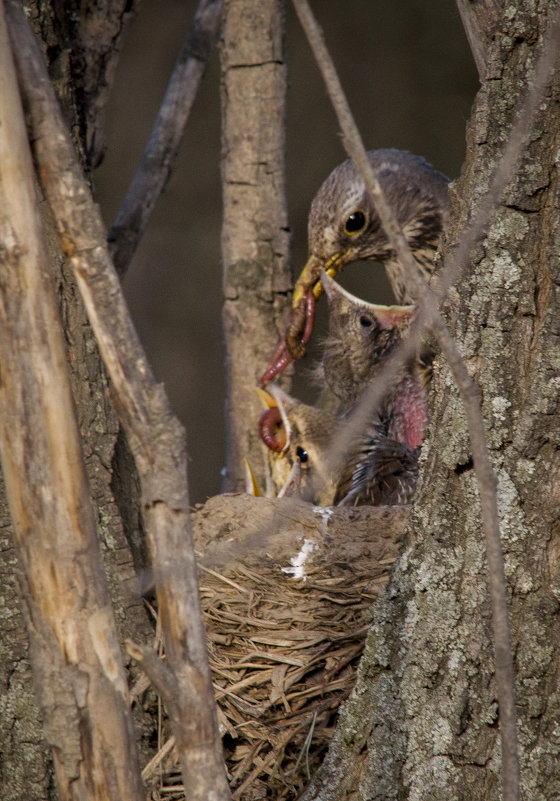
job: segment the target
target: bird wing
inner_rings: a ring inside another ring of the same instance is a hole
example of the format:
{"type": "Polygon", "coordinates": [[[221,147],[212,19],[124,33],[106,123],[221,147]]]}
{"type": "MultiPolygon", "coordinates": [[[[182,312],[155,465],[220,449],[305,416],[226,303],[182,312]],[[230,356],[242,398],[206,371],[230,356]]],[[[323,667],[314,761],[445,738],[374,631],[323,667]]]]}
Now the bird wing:
{"type": "Polygon", "coordinates": [[[401,505],[409,502],[415,490],[418,472],[417,462],[419,449],[413,451],[404,444],[390,438],[381,438],[371,443],[360,459],[354,463],[354,470],[348,464],[338,485],[335,497],[335,504],[348,506],[369,505],[401,505]]]}

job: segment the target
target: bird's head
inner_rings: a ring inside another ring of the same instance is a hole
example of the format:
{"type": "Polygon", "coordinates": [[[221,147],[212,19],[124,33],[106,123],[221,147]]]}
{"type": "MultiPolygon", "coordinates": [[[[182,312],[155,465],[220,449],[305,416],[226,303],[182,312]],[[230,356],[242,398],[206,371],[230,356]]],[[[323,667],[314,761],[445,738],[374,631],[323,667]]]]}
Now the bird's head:
{"type": "MultiPolygon", "coordinates": [[[[301,342],[306,320],[304,301],[306,294],[311,288],[316,299],[322,293],[322,286],[319,274],[321,269],[333,277],[351,262],[367,259],[386,263],[397,302],[413,302],[372,201],[353,162],[347,159],[333,171],[320,188],[312,203],[308,224],[309,258],[295,285],[292,302],[291,319],[286,332],[286,346],[295,359],[305,354],[305,342],[301,342]]],[[[429,272],[449,213],[448,178],[436,170],[424,158],[394,149],[369,151],[368,157],[387,200],[403,230],[414,256],[424,272],[429,272]]]]}
{"type": "Polygon", "coordinates": [[[417,313],[417,306],[388,306],[367,303],[346,291],[327,274],[321,270],[320,278],[327,297],[329,308],[329,334],[324,346],[322,368],[324,379],[334,394],[346,405],[353,404],[361,394],[375,375],[384,359],[396,348],[406,335],[417,313]]]}
{"type": "Polygon", "coordinates": [[[271,464],[272,478],[279,492],[293,480],[293,474],[297,472],[299,484],[299,494],[306,498],[309,493],[315,501],[324,505],[327,501],[327,494],[334,490],[327,474],[326,458],[335,425],[335,418],[328,411],[307,405],[295,399],[276,385],[270,384],[267,392],[259,387],[258,392],[266,408],[259,422],[259,433],[263,442],[272,453],[271,464]]]}

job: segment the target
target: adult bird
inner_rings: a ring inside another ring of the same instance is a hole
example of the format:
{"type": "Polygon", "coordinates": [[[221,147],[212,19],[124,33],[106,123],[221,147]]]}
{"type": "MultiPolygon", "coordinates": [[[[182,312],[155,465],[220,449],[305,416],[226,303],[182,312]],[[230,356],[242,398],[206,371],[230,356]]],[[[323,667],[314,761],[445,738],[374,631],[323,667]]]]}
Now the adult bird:
{"type": "MultiPolygon", "coordinates": [[[[308,223],[308,260],[295,285],[287,329],[260,381],[263,385],[282,370],[292,359],[304,356],[313,323],[313,301],[323,292],[319,274],[321,268],[333,277],[352,261],[371,260],[384,263],[397,304],[415,303],[414,295],[407,283],[402,266],[390,246],[372,201],[353,162],[348,159],[333,170],[318,191],[312,203],[308,223]]],[[[369,160],[389,204],[402,228],[419,269],[426,278],[433,272],[434,257],[449,216],[448,178],[423,158],[398,149],[380,149],[368,152],[369,160]]]]}

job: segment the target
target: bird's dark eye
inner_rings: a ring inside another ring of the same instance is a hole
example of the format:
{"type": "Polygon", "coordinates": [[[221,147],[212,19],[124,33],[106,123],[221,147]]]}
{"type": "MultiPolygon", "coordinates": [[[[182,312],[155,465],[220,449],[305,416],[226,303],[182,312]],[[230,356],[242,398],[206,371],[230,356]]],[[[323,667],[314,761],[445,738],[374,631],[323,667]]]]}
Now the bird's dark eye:
{"type": "Polygon", "coordinates": [[[360,318],[360,324],[362,328],[368,328],[372,326],[372,320],[368,317],[364,315],[363,314],[360,318]]]}
{"type": "Polygon", "coordinates": [[[364,212],[360,210],[357,210],[349,215],[345,222],[344,229],[347,234],[352,235],[358,233],[363,230],[366,224],[366,217],[364,212]]]}
{"type": "Polygon", "coordinates": [[[304,463],[308,461],[308,454],[306,450],[300,446],[298,446],[296,450],[296,454],[298,458],[301,463],[304,463]]]}

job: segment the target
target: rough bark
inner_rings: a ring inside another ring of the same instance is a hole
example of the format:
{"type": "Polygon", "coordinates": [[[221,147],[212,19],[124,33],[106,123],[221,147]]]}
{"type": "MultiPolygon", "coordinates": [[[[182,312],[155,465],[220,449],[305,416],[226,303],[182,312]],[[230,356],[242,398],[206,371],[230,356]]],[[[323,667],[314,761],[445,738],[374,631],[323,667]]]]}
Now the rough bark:
{"type": "MultiPolygon", "coordinates": [[[[62,315],[71,381],[91,496],[96,508],[96,525],[121,642],[126,635],[144,641],[153,635],[141,598],[133,590],[134,567],[112,488],[112,460],[119,423],[108,400],[106,376],[73,278],[56,240],[46,203],[40,202],[49,255],[47,268],[62,315]]],[[[10,516],[6,503],[2,500],[0,561],[3,578],[0,590],[0,604],[3,610],[2,649],[0,656],[0,712],[3,724],[0,734],[0,796],[7,801],[24,797],[31,800],[57,797],[49,751],[42,735],[42,727],[33,690],[22,611],[17,599],[17,585],[10,516]]],[[[86,128],[77,120],[77,110],[99,131],[88,136],[100,142],[101,115],[86,112],[85,98],[79,91],[72,48],[78,48],[78,39],[67,27],[71,22],[69,12],[44,1],[29,4],[29,15],[41,37],[52,79],[79,151],[83,153],[80,130],[85,136],[86,128]]],[[[91,23],[98,12],[107,24],[96,26],[97,56],[111,74],[129,2],[111,7],[118,18],[102,16],[108,12],[105,7],[82,4],[82,31],[91,23]]],[[[151,739],[154,721],[137,705],[134,712],[143,752],[152,753],[151,739]]],[[[96,88],[99,95],[107,93],[109,76],[106,71],[96,88]]],[[[0,493],[4,499],[3,481],[0,493]]]]}
{"type": "MultiPolygon", "coordinates": [[[[360,798],[498,799],[501,791],[499,743],[489,599],[478,499],[463,412],[446,364],[436,361],[431,429],[424,448],[423,469],[402,558],[398,559],[388,593],[378,606],[355,690],[345,709],[326,762],[305,796],[309,799],[342,799],[353,793],[360,798]]],[[[559,714],[558,669],[558,472],[560,461],[558,390],[556,382],[560,360],[558,337],[559,203],[556,156],[560,134],[559,74],[538,113],[529,147],[482,244],[475,251],[449,311],[453,331],[471,373],[481,387],[487,436],[499,482],[498,497],[514,645],[522,798],[545,800],[560,794],[558,773],[559,743],[553,732],[559,714]]],[[[468,158],[454,193],[454,212],[446,249],[455,243],[472,212],[506,141],[521,88],[525,87],[548,20],[544,9],[522,2],[505,13],[489,48],[486,79],[477,97],[467,139],[468,158]]]]}
{"type": "Polygon", "coordinates": [[[11,121],[0,136],[0,161],[3,165],[0,188],[2,214],[0,225],[4,263],[2,286],[1,335],[2,386],[0,394],[0,453],[14,529],[14,540],[21,569],[22,596],[31,649],[34,681],[43,715],[45,734],[52,748],[60,798],[112,798],[139,801],[143,793],[129,703],[128,690],[99,549],[66,364],[62,333],[54,296],[46,268],[48,257],[42,233],[33,179],[33,169],[4,16],[0,13],[1,65],[0,118],[11,121]]]}
{"type": "Polygon", "coordinates": [[[222,36],[222,172],[224,211],[222,240],[225,303],[223,317],[226,342],[227,404],[227,466],[226,489],[231,490],[243,487],[243,457],[247,457],[256,473],[261,474],[262,450],[254,423],[261,410],[254,388],[270,357],[282,325],[287,294],[291,287],[288,265],[288,238],[284,170],[284,138],[286,71],[283,50],[283,1],[279,0],[230,2],[224,4],[222,36]]]}

